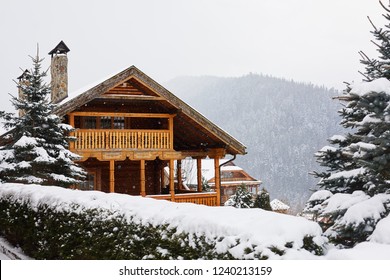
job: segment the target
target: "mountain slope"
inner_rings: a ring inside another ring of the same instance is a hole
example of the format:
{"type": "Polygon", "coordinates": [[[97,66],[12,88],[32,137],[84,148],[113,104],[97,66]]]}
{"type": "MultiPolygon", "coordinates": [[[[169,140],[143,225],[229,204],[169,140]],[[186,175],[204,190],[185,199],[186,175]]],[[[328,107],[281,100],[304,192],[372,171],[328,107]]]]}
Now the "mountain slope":
{"type": "Polygon", "coordinates": [[[312,155],[327,143],[326,139],[336,133],[340,133],[338,110],[341,105],[331,99],[338,92],[324,88],[262,75],[249,74],[245,76],[236,78],[202,77],[180,77],[170,81],[165,86],[174,93],[247,146],[248,154],[237,158],[235,162],[249,172],[252,176],[263,181],[263,186],[270,192],[271,198],[278,198],[288,203],[295,211],[299,211],[310,195],[310,189],[315,188],[317,180],[307,173],[320,168],[312,155]]]}

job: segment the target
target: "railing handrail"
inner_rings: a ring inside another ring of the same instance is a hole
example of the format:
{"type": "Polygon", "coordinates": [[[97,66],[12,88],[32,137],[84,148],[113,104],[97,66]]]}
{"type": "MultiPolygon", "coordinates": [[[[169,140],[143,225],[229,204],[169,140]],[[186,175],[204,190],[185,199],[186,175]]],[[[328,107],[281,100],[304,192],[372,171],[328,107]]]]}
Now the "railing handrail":
{"type": "Polygon", "coordinates": [[[74,132],[94,132],[92,131],[101,132],[139,132],[137,131],[144,132],[170,132],[169,129],[110,129],[112,128],[106,129],[94,129],[76,128],[74,132]]]}

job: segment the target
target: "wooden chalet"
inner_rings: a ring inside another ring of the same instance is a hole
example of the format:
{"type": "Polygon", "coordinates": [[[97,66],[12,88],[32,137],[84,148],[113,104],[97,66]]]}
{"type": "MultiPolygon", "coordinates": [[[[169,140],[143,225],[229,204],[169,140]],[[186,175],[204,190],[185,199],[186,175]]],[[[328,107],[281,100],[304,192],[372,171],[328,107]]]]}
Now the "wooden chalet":
{"type": "Polygon", "coordinates": [[[221,197],[220,188],[221,183],[220,160],[227,154],[234,155],[246,153],[246,147],[133,65],[87,88],[67,96],[67,54],[69,50],[62,41],[57,47],[50,52],[52,56],[52,103],[58,103],[54,113],[64,118],[64,122],[77,129],[73,133],[77,140],[70,143],[70,150],[80,155],[83,159],[78,163],[88,171],[88,180],[81,188],[149,197],[177,202],[188,202],[213,206],[219,206],[221,197]],[[173,168],[176,162],[189,157],[195,159],[201,171],[201,160],[207,157],[213,159],[215,175],[214,192],[202,193],[202,175],[200,170],[197,175],[198,188],[193,191],[175,189],[173,168]],[[171,170],[167,187],[164,178],[164,170],[166,166],[171,170]]]}

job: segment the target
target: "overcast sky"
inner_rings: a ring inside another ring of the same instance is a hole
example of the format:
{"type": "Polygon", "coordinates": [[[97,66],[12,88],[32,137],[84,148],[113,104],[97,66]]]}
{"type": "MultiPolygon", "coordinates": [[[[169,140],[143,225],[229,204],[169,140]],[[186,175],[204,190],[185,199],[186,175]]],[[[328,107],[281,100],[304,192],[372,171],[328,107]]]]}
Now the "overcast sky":
{"type": "Polygon", "coordinates": [[[71,50],[69,54],[69,91],[75,90],[127,66],[134,65],[161,84],[177,76],[192,75],[241,76],[250,73],[261,73],[283,78],[343,89],[343,81],[358,81],[362,79],[357,70],[362,70],[359,60],[358,50],[362,50],[372,56],[376,55],[374,44],[370,43],[372,27],[367,19],[368,15],[380,27],[385,21],[382,16],[383,11],[377,0],[180,0],[68,0],[64,1],[48,0],[2,0],[0,12],[0,91],[1,97],[0,110],[12,110],[8,93],[17,94],[14,79],[21,74],[20,68],[31,68],[31,61],[28,55],[35,55],[38,42],[41,57],[45,57],[44,68],[48,67],[50,63],[48,52],[63,40],[71,50]]]}

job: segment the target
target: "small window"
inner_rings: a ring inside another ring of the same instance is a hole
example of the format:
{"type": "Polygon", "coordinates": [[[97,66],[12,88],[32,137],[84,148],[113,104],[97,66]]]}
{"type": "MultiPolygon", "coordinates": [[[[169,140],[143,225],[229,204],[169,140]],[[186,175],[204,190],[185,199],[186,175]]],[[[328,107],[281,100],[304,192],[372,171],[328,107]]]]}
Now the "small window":
{"type": "Polygon", "coordinates": [[[96,117],[85,117],[84,120],[84,128],[87,129],[96,129],[96,117]]]}
{"type": "Polygon", "coordinates": [[[114,117],[114,129],[124,129],[125,127],[125,118],[123,117],[114,117]]]}
{"type": "Polygon", "coordinates": [[[101,117],[100,122],[100,128],[103,129],[111,129],[111,117],[101,117]]]}
{"type": "Polygon", "coordinates": [[[88,173],[85,181],[79,184],[78,187],[81,190],[94,190],[95,188],[95,174],[93,173],[88,173]]]}

